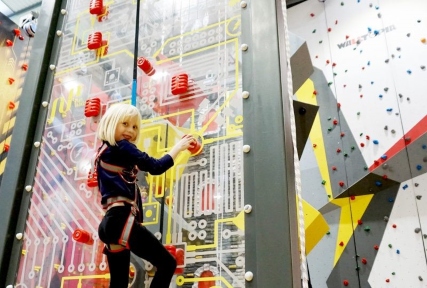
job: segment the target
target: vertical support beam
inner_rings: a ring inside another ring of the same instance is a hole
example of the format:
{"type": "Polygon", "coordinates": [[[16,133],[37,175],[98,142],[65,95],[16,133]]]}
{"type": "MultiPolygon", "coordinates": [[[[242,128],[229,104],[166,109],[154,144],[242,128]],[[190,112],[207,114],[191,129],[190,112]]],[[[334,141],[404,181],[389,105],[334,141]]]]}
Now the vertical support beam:
{"type": "Polygon", "coordinates": [[[297,235],[296,201],[294,179],[293,147],[288,116],[289,104],[286,80],[286,55],[279,36],[278,25],[282,25],[277,17],[281,11],[279,0],[277,7],[275,1],[248,1],[247,7],[242,10],[242,44],[248,44],[248,50],[242,52],[243,77],[243,91],[248,91],[251,95],[243,102],[244,128],[244,144],[252,146],[250,152],[244,155],[245,203],[252,205],[253,209],[245,218],[246,270],[254,274],[253,280],[247,283],[246,287],[300,287],[299,253],[297,235]]]}
{"type": "Polygon", "coordinates": [[[30,203],[31,194],[24,190],[26,185],[32,185],[39,152],[32,144],[36,141],[40,141],[48,110],[40,104],[49,99],[53,82],[53,73],[49,68],[50,63],[55,63],[59,49],[57,31],[62,26],[60,9],[65,8],[67,0],[62,1],[43,1],[37,27],[36,35],[33,42],[29,64],[29,69],[26,76],[22,92],[25,96],[21,98],[15,126],[12,136],[8,157],[0,188],[0,201],[1,205],[0,214],[0,288],[14,283],[21,254],[22,242],[15,238],[17,231],[24,233],[25,224],[30,203]]]}

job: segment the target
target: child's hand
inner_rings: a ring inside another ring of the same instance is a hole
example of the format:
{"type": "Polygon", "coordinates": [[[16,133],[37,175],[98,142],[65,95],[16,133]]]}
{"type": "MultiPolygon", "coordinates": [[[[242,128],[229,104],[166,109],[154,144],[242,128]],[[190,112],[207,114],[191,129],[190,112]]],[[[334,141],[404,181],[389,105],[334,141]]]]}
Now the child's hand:
{"type": "Polygon", "coordinates": [[[197,141],[192,135],[185,135],[175,146],[177,147],[180,152],[185,150],[191,147],[195,147],[193,146],[196,145],[197,141]]]}
{"type": "Polygon", "coordinates": [[[169,152],[168,154],[174,159],[176,158],[179,153],[187,149],[196,145],[197,141],[192,135],[186,135],[181,139],[179,140],[169,152]]]}

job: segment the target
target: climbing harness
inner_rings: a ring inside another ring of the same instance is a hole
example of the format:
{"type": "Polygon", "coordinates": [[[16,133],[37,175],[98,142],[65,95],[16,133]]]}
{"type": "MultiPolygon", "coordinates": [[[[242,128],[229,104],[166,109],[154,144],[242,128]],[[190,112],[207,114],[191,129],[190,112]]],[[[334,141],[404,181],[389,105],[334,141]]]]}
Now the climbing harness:
{"type": "Polygon", "coordinates": [[[137,193],[139,193],[136,182],[137,178],[137,172],[138,170],[136,166],[131,170],[127,170],[123,167],[106,163],[100,159],[101,154],[107,149],[105,143],[100,147],[94,162],[94,170],[97,171],[97,166],[98,164],[104,169],[108,171],[117,173],[126,184],[135,184],[135,195],[134,200],[121,196],[109,197],[103,205],[103,208],[106,212],[110,209],[114,207],[124,206],[127,204],[131,206],[131,210],[122,231],[121,236],[119,239],[118,244],[105,244],[106,248],[111,252],[119,252],[129,248],[128,240],[136,217],[138,217],[140,212],[137,203],[137,193]]]}

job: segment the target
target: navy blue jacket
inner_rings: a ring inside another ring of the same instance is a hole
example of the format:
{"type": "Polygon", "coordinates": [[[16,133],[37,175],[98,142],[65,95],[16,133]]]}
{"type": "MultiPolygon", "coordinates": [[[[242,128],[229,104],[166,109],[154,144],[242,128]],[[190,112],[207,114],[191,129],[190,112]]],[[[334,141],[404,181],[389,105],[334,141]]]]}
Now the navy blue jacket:
{"type": "MultiPolygon", "coordinates": [[[[141,151],[133,144],[126,140],[121,140],[117,142],[117,146],[112,146],[107,142],[103,142],[107,147],[98,159],[106,163],[113,165],[124,167],[126,171],[130,172],[137,166],[139,170],[148,172],[153,175],[159,175],[165,172],[174,165],[173,158],[168,154],[159,159],[152,158],[146,153],[141,151]]],[[[106,170],[98,163],[97,167],[98,181],[99,188],[102,198],[100,203],[104,205],[109,197],[122,196],[134,201],[135,197],[135,187],[136,183],[126,183],[118,173],[106,170]]],[[[129,182],[132,182],[133,178],[125,175],[128,173],[123,173],[129,182]]]]}

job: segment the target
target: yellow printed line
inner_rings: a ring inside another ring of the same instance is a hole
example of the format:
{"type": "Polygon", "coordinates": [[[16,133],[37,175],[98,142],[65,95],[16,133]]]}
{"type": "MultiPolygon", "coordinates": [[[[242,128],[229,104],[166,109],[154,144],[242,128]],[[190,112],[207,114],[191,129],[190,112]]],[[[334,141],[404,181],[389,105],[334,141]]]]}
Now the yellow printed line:
{"type": "MultiPolygon", "coordinates": [[[[189,278],[185,278],[182,276],[178,276],[176,280],[177,285],[180,286],[181,286],[186,283],[191,283],[209,281],[221,281],[225,286],[229,288],[233,288],[233,287],[225,278],[221,276],[209,277],[189,278]]],[[[218,286],[213,286],[216,287],[218,286]]]]}
{"type": "MultiPolygon", "coordinates": [[[[182,115],[188,113],[192,114],[191,115],[191,119],[192,119],[191,123],[194,123],[195,113],[194,114],[194,109],[187,109],[189,110],[184,110],[180,111],[165,115],[163,115],[156,117],[144,120],[142,120],[141,124],[152,123],[157,121],[158,120],[162,120],[175,116],[182,115]]],[[[192,125],[194,126],[194,124],[192,125]]],[[[194,129],[194,127],[192,128],[194,129]]]]}
{"type": "MultiPolygon", "coordinates": [[[[141,134],[147,134],[152,131],[156,132],[158,133],[156,133],[160,140],[161,132],[162,129],[161,129],[160,125],[156,125],[158,126],[154,126],[146,128],[141,129],[141,134]]],[[[157,141],[156,150],[159,152],[165,152],[167,151],[167,147],[160,147],[161,141],[157,141]]]]}
{"type": "MultiPolygon", "coordinates": [[[[313,123],[313,125],[309,136],[312,143],[316,145],[314,152],[320,172],[322,179],[326,181],[324,185],[326,193],[330,202],[333,198],[332,189],[330,181],[329,171],[324,140],[323,139],[322,129],[320,121],[319,114],[317,114],[313,123]]],[[[309,78],[301,87],[296,93],[297,99],[308,104],[317,105],[317,101],[315,95],[313,95],[314,88],[314,84],[309,78]]]]}
{"type": "MultiPolygon", "coordinates": [[[[190,31],[170,38],[166,40],[160,48],[153,54],[153,58],[155,58],[164,50],[166,45],[173,40],[182,38],[188,35],[193,35],[193,34],[201,32],[205,30],[209,30],[211,28],[222,25],[223,24],[227,24],[234,20],[235,19],[241,17],[238,15],[223,21],[212,24],[194,31],[190,31]]],[[[195,50],[196,53],[205,50],[197,49],[199,50],[195,50]]],[[[180,58],[180,55],[176,56],[180,58]]],[[[212,46],[207,46],[208,48],[212,46]]],[[[220,42],[223,43],[225,42],[220,42]]],[[[163,61],[158,61],[161,62],[163,61]]]]}
{"type": "MultiPolygon", "coordinates": [[[[66,276],[62,277],[61,282],[61,288],[64,287],[65,283],[63,282],[67,281],[74,280],[79,280],[79,281],[78,285],[81,285],[81,280],[92,279],[110,279],[110,273],[105,273],[107,274],[99,275],[89,275],[71,276],[66,276]]],[[[82,286],[77,286],[77,287],[81,287],[82,286]]],[[[67,286],[68,288],[68,285],[67,286]]]]}
{"type": "Polygon", "coordinates": [[[243,132],[239,132],[237,133],[228,135],[220,137],[215,138],[211,138],[205,139],[205,142],[203,143],[208,144],[213,143],[219,141],[234,138],[243,135],[243,132]]]}

